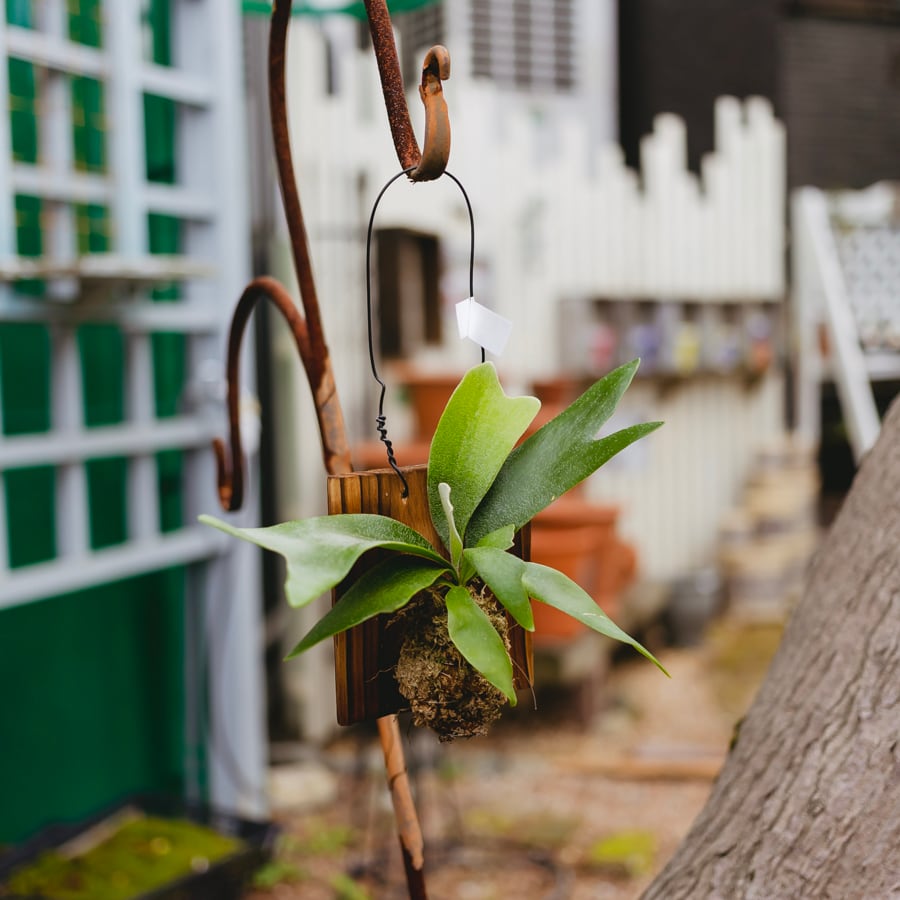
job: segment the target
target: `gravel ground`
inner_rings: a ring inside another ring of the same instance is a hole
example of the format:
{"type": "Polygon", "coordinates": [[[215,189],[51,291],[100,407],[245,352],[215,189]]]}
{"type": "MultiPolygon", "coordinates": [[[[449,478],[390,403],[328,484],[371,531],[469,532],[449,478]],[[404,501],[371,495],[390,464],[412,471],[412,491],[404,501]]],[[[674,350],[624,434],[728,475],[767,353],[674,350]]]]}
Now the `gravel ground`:
{"type": "MultiPolygon", "coordinates": [[[[604,683],[590,723],[581,722],[574,696],[561,692],[541,698],[539,711],[523,710],[499,724],[488,738],[440,746],[427,732],[409,730],[407,754],[425,838],[428,893],[431,900],[628,900],[639,896],[676,848],[705,802],[737,721],[754,693],[779,636],[777,630],[721,626],[700,648],[663,651],[661,658],[673,677],[668,679],[642,660],[615,667],[604,683]]],[[[251,900],[402,900],[407,897],[377,742],[369,731],[346,732],[316,763],[309,760],[281,770],[282,786],[296,775],[295,789],[278,791],[289,804],[275,814],[286,830],[276,862],[260,874],[271,886],[251,892],[251,900]]]]}

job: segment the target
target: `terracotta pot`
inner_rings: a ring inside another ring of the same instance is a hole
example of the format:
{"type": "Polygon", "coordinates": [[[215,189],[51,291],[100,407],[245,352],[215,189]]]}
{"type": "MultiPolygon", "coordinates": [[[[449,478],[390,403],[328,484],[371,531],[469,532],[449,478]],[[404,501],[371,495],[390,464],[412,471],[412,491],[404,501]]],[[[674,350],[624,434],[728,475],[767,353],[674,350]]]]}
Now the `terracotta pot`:
{"type": "MultiPolygon", "coordinates": [[[[595,504],[567,495],[536,516],[532,523],[531,557],[533,561],[558,569],[584,588],[607,614],[613,616],[617,610],[619,593],[633,580],[636,570],[636,554],[633,548],[615,534],[615,525],[620,511],[615,506],[595,504]]],[[[533,605],[536,626],[535,641],[557,640],[574,636],[587,630],[585,626],[554,608],[536,601],[533,605]]]]}
{"type": "Polygon", "coordinates": [[[606,597],[615,605],[618,597],[624,589],[635,580],[637,569],[637,555],[634,547],[616,536],[609,543],[604,549],[602,564],[597,566],[594,588],[594,596],[607,613],[612,614],[599,598],[606,597]]]}
{"type": "Polygon", "coordinates": [[[572,376],[560,376],[552,378],[533,382],[532,387],[534,393],[542,403],[550,404],[563,408],[576,399],[582,391],[583,385],[582,380],[572,376]]]}
{"type": "MultiPolygon", "coordinates": [[[[584,526],[564,528],[542,528],[537,518],[532,524],[531,557],[533,561],[556,569],[584,587],[590,571],[592,557],[597,545],[597,539],[594,529],[584,526]]],[[[586,626],[551,606],[540,602],[532,602],[535,624],[535,639],[572,637],[586,630],[586,626]]]]}
{"type": "Polygon", "coordinates": [[[578,526],[584,526],[597,530],[604,537],[611,537],[615,532],[615,526],[620,514],[619,508],[611,504],[604,504],[588,501],[579,496],[568,493],[539,513],[534,520],[542,529],[566,529],[578,526]]]}
{"type": "Polygon", "coordinates": [[[402,379],[407,388],[414,416],[415,440],[420,441],[430,441],[435,431],[441,415],[453,391],[459,383],[461,377],[460,373],[442,373],[430,374],[407,372],[402,379]]]}

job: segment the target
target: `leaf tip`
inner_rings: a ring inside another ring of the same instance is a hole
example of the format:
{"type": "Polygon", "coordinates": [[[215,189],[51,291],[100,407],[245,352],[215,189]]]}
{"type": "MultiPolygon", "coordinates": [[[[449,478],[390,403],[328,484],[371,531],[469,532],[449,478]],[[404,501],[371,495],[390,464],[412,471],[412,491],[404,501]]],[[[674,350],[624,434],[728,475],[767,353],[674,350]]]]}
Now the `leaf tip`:
{"type": "Polygon", "coordinates": [[[672,675],[654,655],[639,643],[635,641],[634,646],[645,658],[651,662],[667,677],[671,679],[672,675]]]}
{"type": "Polygon", "coordinates": [[[201,514],[197,516],[197,521],[201,524],[215,528],[228,534],[234,534],[234,528],[228,523],[209,514],[201,514]]]}

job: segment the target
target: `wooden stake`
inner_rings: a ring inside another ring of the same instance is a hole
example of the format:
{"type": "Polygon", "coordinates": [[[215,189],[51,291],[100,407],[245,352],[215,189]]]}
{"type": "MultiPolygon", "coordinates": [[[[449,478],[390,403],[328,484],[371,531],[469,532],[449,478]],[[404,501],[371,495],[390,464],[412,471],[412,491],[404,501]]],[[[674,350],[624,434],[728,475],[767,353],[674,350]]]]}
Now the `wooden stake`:
{"type": "MultiPolygon", "coordinates": [[[[401,636],[386,628],[387,617],[380,616],[337,636],[335,640],[335,666],[338,721],[344,725],[376,718],[399,837],[410,900],[427,900],[424,872],[424,841],[411,793],[396,712],[408,703],[399,693],[393,674],[399,652],[401,636]]],[[[402,497],[402,484],[394,470],[386,469],[329,476],[327,488],[329,514],[352,513],[373,513],[387,516],[412,527],[439,548],[442,542],[432,526],[427,499],[427,466],[421,465],[401,469],[410,489],[407,497],[402,497]]],[[[510,619],[510,635],[517,687],[526,687],[534,681],[530,635],[510,619]]],[[[347,583],[353,583],[364,570],[377,562],[379,554],[373,553],[350,573],[347,583]]],[[[530,532],[526,527],[518,537],[515,552],[528,559],[530,532]]],[[[334,592],[334,600],[341,596],[343,585],[334,592]]]]}
{"type": "Polygon", "coordinates": [[[386,767],[387,781],[391,796],[406,873],[408,887],[411,900],[427,897],[424,879],[424,841],[412,797],[396,714],[378,718],[377,725],[386,767]]]}

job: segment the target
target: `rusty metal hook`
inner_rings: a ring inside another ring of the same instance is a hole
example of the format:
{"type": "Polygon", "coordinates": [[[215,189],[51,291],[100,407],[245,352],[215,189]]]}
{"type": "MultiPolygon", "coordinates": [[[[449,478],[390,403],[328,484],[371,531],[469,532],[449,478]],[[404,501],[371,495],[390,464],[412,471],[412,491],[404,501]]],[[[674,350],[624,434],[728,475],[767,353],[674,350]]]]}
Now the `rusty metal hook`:
{"type": "MultiPolygon", "coordinates": [[[[213,440],[213,449],[216,457],[219,500],[225,511],[235,511],[242,506],[244,489],[244,456],[242,446],[240,422],[239,367],[241,342],[249,320],[259,300],[264,299],[270,301],[283,317],[291,331],[300,356],[309,373],[310,343],[308,323],[285,288],[274,278],[264,276],[255,279],[248,284],[238,302],[233,315],[229,333],[227,359],[227,404],[229,420],[229,447],[220,439],[213,440]]],[[[320,384],[318,393],[314,392],[316,412],[322,437],[326,469],[330,472],[350,471],[349,459],[335,386],[329,365],[320,384]]]]}
{"type": "Polygon", "coordinates": [[[449,158],[451,137],[448,109],[443,96],[442,81],[450,77],[450,54],[442,45],[434,45],[425,56],[419,92],[425,107],[425,128],[423,149],[420,153],[412,126],[404,91],[390,17],[384,0],[364,0],[389,123],[396,152],[402,169],[407,170],[409,179],[414,182],[435,180],[443,174],[449,158]]]}
{"type": "Polygon", "coordinates": [[[419,93],[425,108],[425,130],[421,160],[409,177],[414,182],[433,180],[442,176],[446,168],[450,154],[451,138],[449,116],[441,82],[449,78],[450,72],[450,56],[446,48],[441,45],[434,45],[427,53],[423,62],[422,78],[419,93]]]}

